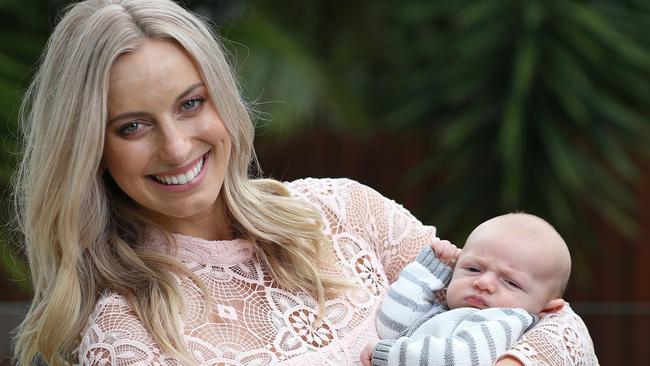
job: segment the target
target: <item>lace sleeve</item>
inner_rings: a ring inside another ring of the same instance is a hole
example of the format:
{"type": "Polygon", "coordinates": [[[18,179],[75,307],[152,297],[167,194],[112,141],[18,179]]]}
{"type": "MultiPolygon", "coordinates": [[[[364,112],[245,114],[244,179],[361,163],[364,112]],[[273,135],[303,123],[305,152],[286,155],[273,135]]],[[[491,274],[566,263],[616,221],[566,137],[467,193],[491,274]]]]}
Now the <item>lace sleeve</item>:
{"type": "Polygon", "coordinates": [[[526,366],[595,366],[599,365],[588,330],[580,317],[570,308],[569,304],[565,304],[564,309],[555,314],[548,315],[543,318],[505,353],[500,357],[502,358],[508,355],[520,360],[526,366]]]}
{"type": "Polygon", "coordinates": [[[97,366],[156,365],[179,365],[171,360],[166,360],[161,354],[155,343],[136,316],[132,314],[125,300],[118,295],[112,294],[99,300],[87,327],[82,335],[82,339],[78,351],[78,357],[79,365],[86,366],[97,366]]]}
{"type": "Polygon", "coordinates": [[[387,277],[391,283],[396,280],[400,272],[406,264],[412,262],[423,246],[428,245],[436,236],[436,229],[432,226],[425,226],[400,204],[381,195],[376,191],[366,186],[357,183],[351,187],[350,194],[353,209],[357,210],[355,218],[359,220],[358,224],[363,227],[366,235],[369,239],[370,244],[382,264],[387,277]]]}
{"type": "Polygon", "coordinates": [[[314,179],[308,178],[289,183],[292,191],[295,195],[300,196],[314,204],[323,214],[328,221],[333,223],[330,234],[336,235],[344,231],[349,235],[359,236],[377,256],[390,282],[395,281],[402,268],[414,259],[422,247],[436,237],[436,229],[432,226],[425,226],[402,206],[380,194],[371,188],[352,180],[346,179],[314,179]]]}

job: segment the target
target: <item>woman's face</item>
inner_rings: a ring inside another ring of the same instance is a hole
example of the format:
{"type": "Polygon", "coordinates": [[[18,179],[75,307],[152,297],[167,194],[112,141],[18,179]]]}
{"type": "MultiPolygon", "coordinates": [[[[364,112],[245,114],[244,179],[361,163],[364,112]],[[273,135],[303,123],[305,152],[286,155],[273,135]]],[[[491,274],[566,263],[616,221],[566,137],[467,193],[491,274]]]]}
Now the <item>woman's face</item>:
{"type": "Polygon", "coordinates": [[[120,56],[111,67],[109,85],[108,108],[109,119],[107,126],[103,158],[103,165],[123,192],[136,202],[143,214],[172,232],[205,237],[215,235],[204,232],[207,228],[225,225],[224,205],[220,194],[229,161],[231,146],[230,137],[215,107],[199,72],[191,59],[182,48],[172,41],[162,40],[147,40],[134,51],[120,56]]]}

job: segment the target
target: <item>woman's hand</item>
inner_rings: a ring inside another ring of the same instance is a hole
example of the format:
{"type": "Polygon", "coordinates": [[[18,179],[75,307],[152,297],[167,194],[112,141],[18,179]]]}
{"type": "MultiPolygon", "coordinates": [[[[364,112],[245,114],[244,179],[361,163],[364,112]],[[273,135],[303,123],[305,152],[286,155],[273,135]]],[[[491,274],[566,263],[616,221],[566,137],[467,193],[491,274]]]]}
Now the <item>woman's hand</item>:
{"type": "Polygon", "coordinates": [[[458,257],[462,250],[458,248],[448,240],[444,240],[436,239],[431,245],[434,252],[441,262],[445,263],[453,268],[454,267],[458,257]]]}
{"type": "Polygon", "coordinates": [[[512,357],[508,356],[498,361],[493,365],[495,366],[525,366],[520,361],[512,357]]]}
{"type": "Polygon", "coordinates": [[[377,341],[376,340],[368,343],[362,351],[360,355],[360,360],[362,365],[365,366],[372,366],[372,354],[376,345],[377,341]]]}

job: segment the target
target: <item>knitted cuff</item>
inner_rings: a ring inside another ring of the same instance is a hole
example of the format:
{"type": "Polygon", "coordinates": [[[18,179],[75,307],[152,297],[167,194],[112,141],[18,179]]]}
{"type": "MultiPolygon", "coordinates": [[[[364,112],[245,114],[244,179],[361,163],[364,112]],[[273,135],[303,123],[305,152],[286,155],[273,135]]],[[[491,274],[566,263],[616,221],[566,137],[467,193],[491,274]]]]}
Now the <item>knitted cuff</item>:
{"type": "Polygon", "coordinates": [[[530,313],[530,314],[532,318],[532,322],[525,331],[527,331],[531,329],[533,327],[540,321],[540,317],[538,315],[530,313]]]}
{"type": "Polygon", "coordinates": [[[374,350],[372,354],[372,366],[388,366],[388,358],[390,350],[397,341],[388,339],[386,340],[380,340],[376,345],[374,350]]]}
{"type": "Polygon", "coordinates": [[[438,258],[433,250],[430,246],[426,246],[418,255],[416,258],[416,261],[425,267],[430,271],[432,275],[439,279],[443,284],[448,284],[451,278],[453,272],[451,267],[441,262],[438,258]]]}

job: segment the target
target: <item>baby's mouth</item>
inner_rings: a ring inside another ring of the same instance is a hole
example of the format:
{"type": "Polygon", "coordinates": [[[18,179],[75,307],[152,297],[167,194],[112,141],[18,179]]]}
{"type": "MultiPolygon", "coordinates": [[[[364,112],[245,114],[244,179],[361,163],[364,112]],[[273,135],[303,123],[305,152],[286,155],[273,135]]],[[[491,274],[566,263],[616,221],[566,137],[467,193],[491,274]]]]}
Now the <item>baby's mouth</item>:
{"type": "Polygon", "coordinates": [[[486,303],[482,297],[474,295],[470,296],[469,296],[465,299],[470,305],[470,306],[481,309],[484,309],[488,307],[486,303]]]}

